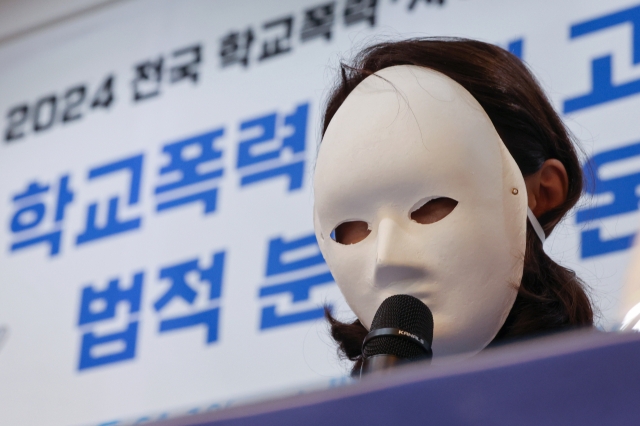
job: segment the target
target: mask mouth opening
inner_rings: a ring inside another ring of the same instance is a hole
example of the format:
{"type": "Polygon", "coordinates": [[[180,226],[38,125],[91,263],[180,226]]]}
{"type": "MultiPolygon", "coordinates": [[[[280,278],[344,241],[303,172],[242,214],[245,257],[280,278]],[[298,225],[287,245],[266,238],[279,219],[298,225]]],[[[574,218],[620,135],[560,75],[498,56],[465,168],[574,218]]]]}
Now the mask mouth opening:
{"type": "Polygon", "coordinates": [[[336,242],[343,245],[349,245],[358,243],[366,238],[371,232],[371,226],[367,222],[359,220],[349,220],[341,223],[333,229],[330,235],[331,239],[336,242]]]}
{"type": "Polygon", "coordinates": [[[456,207],[458,205],[458,201],[448,197],[443,197],[437,196],[435,197],[430,197],[419,202],[412,209],[409,216],[412,221],[422,224],[431,224],[440,221],[450,214],[456,207]]]}

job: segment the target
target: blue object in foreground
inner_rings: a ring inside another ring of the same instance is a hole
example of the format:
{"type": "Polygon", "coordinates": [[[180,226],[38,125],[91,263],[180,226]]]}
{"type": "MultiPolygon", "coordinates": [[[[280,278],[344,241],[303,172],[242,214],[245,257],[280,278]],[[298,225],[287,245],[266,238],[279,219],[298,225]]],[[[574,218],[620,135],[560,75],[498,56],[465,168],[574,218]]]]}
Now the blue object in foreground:
{"type": "Polygon", "coordinates": [[[160,422],[156,426],[203,426],[362,425],[513,425],[573,424],[577,425],[640,424],[640,333],[621,334],[580,331],[559,334],[488,350],[470,359],[438,366],[415,364],[397,368],[390,373],[369,376],[354,385],[287,398],[160,422]]]}

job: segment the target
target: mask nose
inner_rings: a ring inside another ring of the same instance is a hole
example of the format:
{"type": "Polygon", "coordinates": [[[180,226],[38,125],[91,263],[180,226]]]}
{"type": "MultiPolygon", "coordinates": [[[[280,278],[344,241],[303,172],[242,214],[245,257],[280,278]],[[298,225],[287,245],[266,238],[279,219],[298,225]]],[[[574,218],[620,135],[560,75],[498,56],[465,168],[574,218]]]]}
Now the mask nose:
{"type": "Polygon", "coordinates": [[[414,263],[412,257],[413,253],[405,231],[401,228],[399,224],[390,218],[384,218],[380,223],[378,228],[377,245],[377,254],[375,276],[375,285],[381,287],[386,287],[394,283],[403,281],[421,279],[426,275],[426,271],[418,263],[414,263]]]}

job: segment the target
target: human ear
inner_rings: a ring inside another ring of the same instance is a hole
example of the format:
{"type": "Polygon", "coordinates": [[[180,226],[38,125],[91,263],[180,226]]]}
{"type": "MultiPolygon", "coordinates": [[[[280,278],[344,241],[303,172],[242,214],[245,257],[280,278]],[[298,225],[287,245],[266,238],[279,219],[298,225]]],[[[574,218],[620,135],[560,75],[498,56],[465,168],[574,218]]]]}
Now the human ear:
{"type": "Polygon", "coordinates": [[[539,217],[545,213],[561,205],[566,200],[568,191],[568,175],[564,166],[558,159],[550,159],[545,161],[540,169],[535,173],[526,177],[524,177],[528,195],[528,205],[536,217],[539,217]]]}

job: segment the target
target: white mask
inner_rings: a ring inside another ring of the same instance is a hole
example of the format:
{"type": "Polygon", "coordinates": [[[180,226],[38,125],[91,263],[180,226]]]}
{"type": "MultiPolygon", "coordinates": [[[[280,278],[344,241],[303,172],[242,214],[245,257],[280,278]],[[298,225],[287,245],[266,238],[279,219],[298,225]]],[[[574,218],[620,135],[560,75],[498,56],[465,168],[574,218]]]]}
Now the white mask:
{"type": "Polygon", "coordinates": [[[330,122],[319,150],[314,179],[314,226],[319,245],[332,273],[348,304],[368,330],[380,303],[393,294],[409,294],[421,300],[432,310],[434,321],[433,358],[449,355],[478,353],[493,339],[503,324],[513,304],[522,278],[526,236],[527,194],[523,176],[482,107],[467,90],[443,74],[421,67],[404,65],[383,69],[361,82],[346,99],[330,122]],[[419,223],[411,218],[429,207],[416,211],[428,201],[440,197],[456,200],[457,204],[445,217],[433,223],[419,223]],[[331,237],[337,225],[354,221],[366,222],[369,234],[356,244],[341,244],[331,237]]]}

